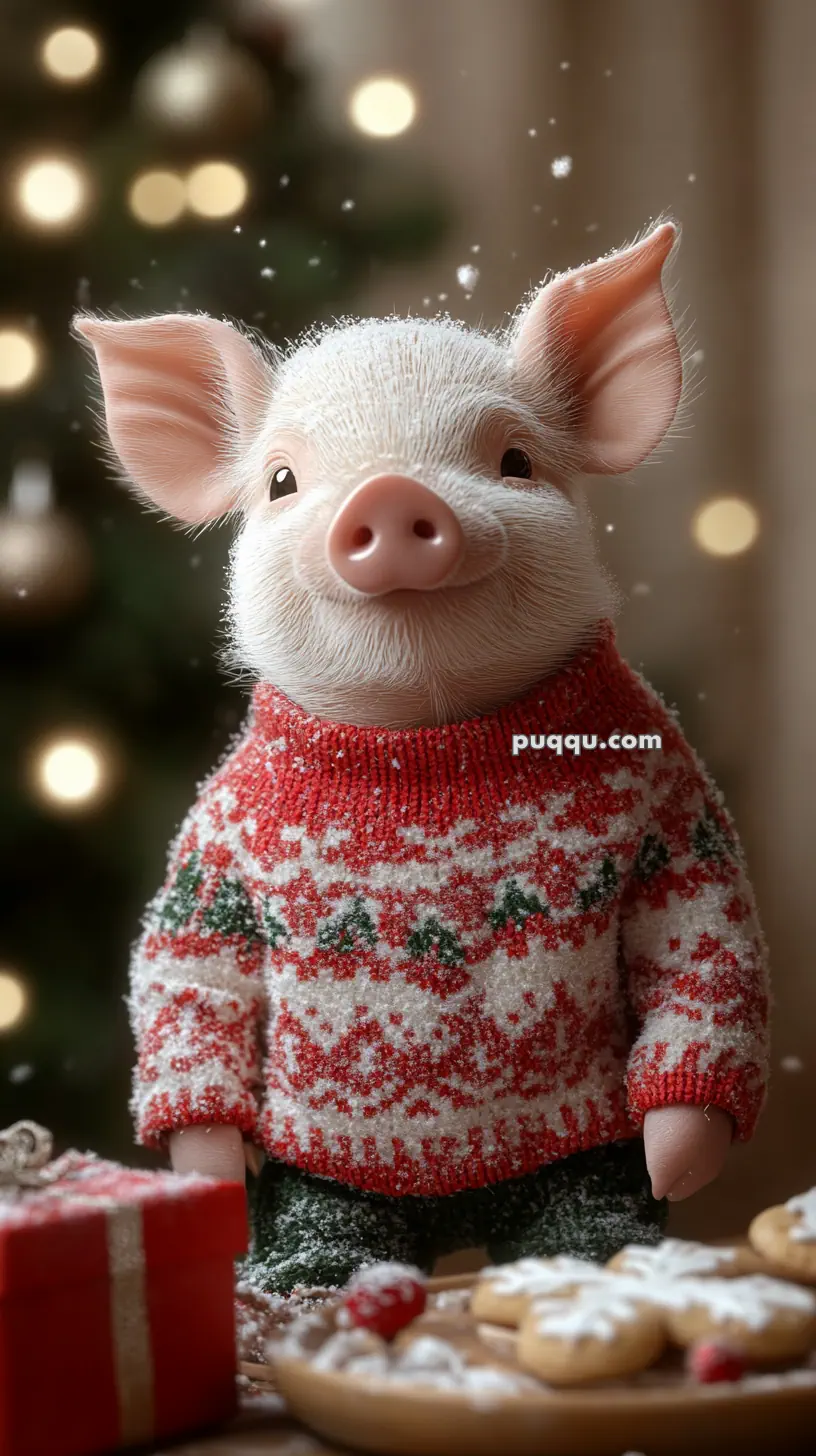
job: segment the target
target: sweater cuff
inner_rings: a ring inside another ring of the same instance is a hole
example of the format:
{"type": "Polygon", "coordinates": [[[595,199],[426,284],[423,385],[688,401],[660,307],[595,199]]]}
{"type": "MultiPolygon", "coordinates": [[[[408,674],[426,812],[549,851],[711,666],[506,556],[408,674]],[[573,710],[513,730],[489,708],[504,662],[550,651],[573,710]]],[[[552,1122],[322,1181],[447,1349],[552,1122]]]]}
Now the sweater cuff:
{"type": "Polygon", "coordinates": [[[137,1142],[147,1148],[163,1148],[170,1132],[207,1124],[238,1127],[245,1136],[253,1136],[256,1127],[258,1111],[255,1099],[248,1093],[230,1093],[222,1087],[211,1085],[193,1091],[181,1090],[172,1095],[166,1092],[138,1093],[133,1104],[137,1142]]]}
{"type": "Polygon", "coordinates": [[[629,1116],[635,1129],[640,1132],[646,1112],[659,1108],[678,1105],[710,1106],[730,1114],[734,1121],[734,1141],[747,1141],[753,1134],[764,1100],[764,1090],[746,1087],[744,1074],[736,1071],[725,1075],[714,1072],[701,1075],[685,1070],[629,1078],[628,1090],[629,1116]]]}

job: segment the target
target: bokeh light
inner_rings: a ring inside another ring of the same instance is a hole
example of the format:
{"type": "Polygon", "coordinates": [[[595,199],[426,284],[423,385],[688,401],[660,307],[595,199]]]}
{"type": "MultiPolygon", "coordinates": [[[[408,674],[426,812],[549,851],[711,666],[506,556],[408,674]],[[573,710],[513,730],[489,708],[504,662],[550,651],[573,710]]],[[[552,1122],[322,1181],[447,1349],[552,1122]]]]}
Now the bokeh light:
{"type": "Polygon", "coordinates": [[[370,77],[356,86],[349,99],[349,114],[352,122],[357,129],[370,136],[386,138],[396,136],[409,128],[417,115],[417,102],[414,92],[408,84],[395,76],[370,77]]]}
{"type": "Polygon", "coordinates": [[[63,26],[51,32],[45,37],[40,52],[40,59],[44,70],[54,79],[69,84],[80,83],[90,78],[98,69],[101,58],[101,48],[98,38],[90,31],[80,26],[63,26]]]}
{"type": "Polygon", "coordinates": [[[65,158],[55,157],[43,157],[27,164],[19,173],[16,186],[16,202],[25,219],[44,228],[56,229],[70,225],[79,218],[87,204],[89,191],[87,177],[77,164],[65,158]]]}
{"type": "Polygon", "coordinates": [[[40,355],[37,345],[31,335],[22,329],[13,327],[0,327],[0,393],[10,394],[23,390],[32,382],[37,373],[40,361],[40,355]]]}
{"type": "Polygon", "coordinates": [[[692,533],[698,546],[708,554],[719,556],[731,556],[740,554],[751,547],[759,535],[760,525],[758,513],[750,503],[739,496],[714,498],[704,503],[695,513],[692,524],[692,533]]]}
{"type": "Polygon", "coordinates": [[[166,226],[178,220],[186,208],[187,190],[184,179],[177,173],[164,170],[145,171],[135,178],[128,192],[128,205],[135,218],[143,224],[156,227],[166,226]]]}
{"type": "Polygon", "coordinates": [[[29,998],[25,984],[17,972],[4,967],[0,969],[0,1032],[12,1030],[24,1019],[29,1005],[29,998]]]}
{"type": "Polygon", "coordinates": [[[33,757],[33,784],[37,796],[50,807],[67,808],[86,808],[98,803],[110,788],[111,772],[109,756],[104,747],[89,736],[60,735],[40,746],[33,757]]]}
{"type": "Polygon", "coordinates": [[[248,181],[243,171],[232,163],[221,161],[208,161],[197,166],[188,174],[186,186],[188,205],[193,212],[204,218],[215,219],[232,216],[242,208],[247,198],[249,189],[248,181]]]}

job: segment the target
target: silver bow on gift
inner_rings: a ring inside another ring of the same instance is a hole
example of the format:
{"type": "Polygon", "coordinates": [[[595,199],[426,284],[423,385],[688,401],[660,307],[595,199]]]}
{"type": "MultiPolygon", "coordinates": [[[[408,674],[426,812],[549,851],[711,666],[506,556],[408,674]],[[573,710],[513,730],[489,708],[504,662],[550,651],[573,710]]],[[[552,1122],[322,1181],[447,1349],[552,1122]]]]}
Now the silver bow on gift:
{"type": "Polygon", "coordinates": [[[31,1121],[20,1121],[0,1133],[0,1199],[16,1199],[24,1190],[42,1187],[48,1180],[42,1170],[52,1158],[53,1138],[48,1130],[31,1121]]]}

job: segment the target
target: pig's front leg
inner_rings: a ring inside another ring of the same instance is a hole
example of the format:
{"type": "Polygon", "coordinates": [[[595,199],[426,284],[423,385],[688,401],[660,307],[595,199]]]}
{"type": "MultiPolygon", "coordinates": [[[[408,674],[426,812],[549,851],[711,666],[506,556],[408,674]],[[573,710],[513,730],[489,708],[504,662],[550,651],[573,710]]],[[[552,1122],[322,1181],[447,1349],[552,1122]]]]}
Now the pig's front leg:
{"type": "Polygon", "coordinates": [[[229,1126],[196,1125],[172,1132],[169,1141],[170,1160],[174,1171],[181,1173],[195,1173],[243,1182],[245,1177],[245,1159],[242,1133],[238,1128],[229,1126]]]}
{"type": "Polygon", "coordinates": [[[732,1139],[734,1125],[731,1116],[717,1108],[686,1105],[673,1105],[653,1109],[646,1113],[644,1120],[644,1140],[647,1164],[654,1197],[679,1201],[693,1194],[716,1178],[724,1166],[732,1139]]]}

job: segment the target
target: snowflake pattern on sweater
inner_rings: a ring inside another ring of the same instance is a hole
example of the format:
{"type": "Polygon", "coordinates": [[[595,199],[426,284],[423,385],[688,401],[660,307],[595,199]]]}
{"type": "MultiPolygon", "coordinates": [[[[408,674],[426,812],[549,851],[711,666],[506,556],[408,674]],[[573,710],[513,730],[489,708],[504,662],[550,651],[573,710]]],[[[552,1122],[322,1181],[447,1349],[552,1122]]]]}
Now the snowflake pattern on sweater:
{"type": "Polygon", "coordinates": [[[637,1134],[648,1109],[675,1103],[711,1104],[733,1114],[739,1138],[750,1136],[762,1104],[767,1070],[768,991],[765,949],[740,846],[721,797],[659,696],[619,655],[610,623],[593,644],[511,704],[463,723],[408,730],[361,728],[319,720],[266,683],[256,687],[247,725],[238,743],[202,788],[171,849],[166,882],[147,911],[131,967],[130,1011],[138,1052],[132,1106],[141,1142],[158,1146],[170,1130],[198,1123],[234,1123],[275,1158],[374,1192],[435,1195],[513,1177],[574,1152],[637,1134]],[[581,733],[607,740],[614,733],[661,733],[661,749],[512,753],[513,734],[581,733]]]}

